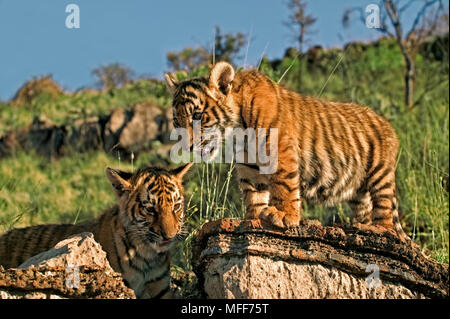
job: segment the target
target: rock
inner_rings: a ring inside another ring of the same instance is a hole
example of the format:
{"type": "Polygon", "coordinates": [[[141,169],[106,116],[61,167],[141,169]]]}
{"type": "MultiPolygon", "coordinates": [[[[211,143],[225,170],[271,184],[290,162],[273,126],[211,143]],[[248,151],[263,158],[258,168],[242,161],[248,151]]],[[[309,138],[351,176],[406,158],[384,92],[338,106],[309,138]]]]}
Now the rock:
{"type": "Polygon", "coordinates": [[[21,147],[24,149],[32,149],[42,156],[50,158],[58,157],[63,154],[65,143],[65,139],[67,135],[67,129],[63,126],[58,126],[46,119],[43,120],[37,117],[35,117],[28,132],[26,143],[21,147]]]}
{"type": "MultiPolygon", "coordinates": [[[[170,109],[164,109],[150,102],[144,102],[127,109],[116,109],[109,115],[76,119],[72,122],[61,125],[57,125],[42,117],[35,117],[31,125],[15,130],[10,130],[0,137],[0,158],[12,155],[20,149],[27,151],[32,150],[44,157],[55,158],[69,154],[102,149],[116,157],[120,155],[121,160],[130,160],[131,153],[137,156],[139,152],[152,149],[152,143],[156,141],[165,144],[170,142],[170,132],[173,127],[171,119],[172,115],[170,109]]],[[[165,154],[169,152],[162,150],[165,154]]]]}
{"type": "Polygon", "coordinates": [[[0,139],[0,158],[12,155],[13,154],[20,149],[27,150],[33,150],[37,153],[48,158],[60,156],[62,154],[65,144],[65,138],[67,134],[66,128],[63,126],[57,126],[50,121],[44,118],[35,117],[32,123],[26,127],[16,130],[7,131],[0,139]]]}
{"type": "Polygon", "coordinates": [[[132,152],[136,153],[149,147],[150,142],[157,140],[163,142],[167,141],[170,133],[170,123],[166,112],[153,103],[141,103],[130,109],[126,110],[122,109],[118,109],[113,112],[105,126],[104,137],[104,145],[106,151],[115,155],[120,152],[123,158],[127,157],[132,152]]]}
{"type": "Polygon", "coordinates": [[[0,299],[46,299],[69,298],[102,298],[113,299],[117,298],[126,299],[135,298],[134,292],[125,286],[120,274],[115,272],[109,264],[106,254],[95,240],[92,233],[82,233],[70,237],[58,243],[54,248],[30,258],[17,268],[12,268],[5,270],[0,265],[0,299]]]}
{"type": "Polygon", "coordinates": [[[443,265],[429,259],[414,245],[402,243],[399,239],[389,234],[380,234],[350,226],[325,227],[314,221],[303,221],[299,227],[283,231],[272,227],[260,220],[244,220],[224,219],[204,224],[198,233],[193,245],[193,269],[197,276],[203,295],[209,298],[306,298],[310,299],[323,298],[448,298],[449,281],[448,265],[443,265]]]}
{"type": "Polygon", "coordinates": [[[66,143],[68,146],[68,148],[76,152],[86,152],[92,150],[97,150],[103,148],[103,132],[105,123],[105,119],[102,117],[97,117],[96,116],[83,119],[78,119],[74,121],[72,125],[68,126],[69,131],[66,138],[66,143]]]}
{"type": "Polygon", "coordinates": [[[41,253],[30,258],[16,268],[22,269],[27,268],[32,266],[40,268],[57,267],[65,268],[68,267],[75,267],[88,266],[103,269],[108,272],[113,272],[113,270],[108,262],[106,252],[103,251],[101,245],[94,240],[94,234],[87,232],[82,233],[71,236],[55,245],[55,247],[47,251],[41,253]]]}

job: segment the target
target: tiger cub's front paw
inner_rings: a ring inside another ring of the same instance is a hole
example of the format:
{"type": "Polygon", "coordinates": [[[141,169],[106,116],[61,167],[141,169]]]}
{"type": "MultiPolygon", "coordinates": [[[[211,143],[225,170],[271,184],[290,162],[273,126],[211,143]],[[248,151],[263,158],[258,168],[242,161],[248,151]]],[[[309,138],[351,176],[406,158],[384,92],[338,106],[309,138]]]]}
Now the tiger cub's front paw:
{"type": "Polygon", "coordinates": [[[277,207],[269,206],[260,213],[259,218],[265,220],[278,227],[283,228],[290,228],[298,226],[300,221],[300,217],[298,213],[294,213],[290,214],[286,212],[278,210],[277,207]]]}

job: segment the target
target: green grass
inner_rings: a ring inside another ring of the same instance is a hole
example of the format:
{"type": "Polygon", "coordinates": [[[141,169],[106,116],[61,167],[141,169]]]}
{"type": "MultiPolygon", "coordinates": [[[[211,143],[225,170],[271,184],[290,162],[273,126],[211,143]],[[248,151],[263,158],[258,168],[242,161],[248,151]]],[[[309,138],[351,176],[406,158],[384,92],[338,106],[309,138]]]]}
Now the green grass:
{"type": "MultiPolygon", "coordinates": [[[[387,118],[396,129],[400,140],[400,149],[397,168],[397,183],[400,207],[405,228],[429,255],[441,262],[449,262],[449,129],[448,61],[426,61],[419,55],[417,67],[416,105],[410,110],[403,106],[402,60],[397,48],[389,43],[367,48],[364,52],[329,50],[311,70],[302,59],[285,58],[275,70],[266,59],[261,66],[261,70],[277,81],[290,66],[280,83],[306,95],[319,96],[328,100],[351,101],[369,106],[387,118]],[[308,70],[303,74],[300,86],[298,69],[308,70]]],[[[99,213],[114,203],[115,199],[110,185],[104,175],[106,165],[132,171],[141,165],[159,163],[154,153],[142,153],[133,165],[99,152],[76,154],[52,162],[31,153],[19,152],[12,157],[0,160],[0,232],[10,228],[42,223],[70,223],[83,221],[99,213]]],[[[0,105],[0,135],[8,129],[19,128],[29,124],[35,115],[44,115],[60,125],[75,118],[109,113],[113,108],[129,106],[147,100],[156,102],[165,108],[171,103],[163,82],[141,80],[120,89],[109,92],[79,92],[72,94],[63,94],[53,101],[42,95],[29,105],[13,106],[8,103],[0,105]]],[[[232,172],[232,164],[196,164],[186,181],[187,217],[186,222],[189,232],[187,240],[175,250],[174,263],[184,269],[190,269],[190,248],[194,232],[205,222],[224,217],[244,217],[244,211],[237,184],[232,172]]],[[[334,208],[305,205],[304,217],[316,218],[325,223],[332,221],[348,222],[348,207],[344,204],[334,208]]],[[[194,75],[205,74],[206,70],[202,67],[194,75]]],[[[179,77],[184,78],[191,75],[180,72],[179,77]]]]}
{"type": "Polygon", "coordinates": [[[76,119],[109,114],[114,108],[125,108],[141,102],[150,101],[167,108],[170,104],[170,96],[166,88],[164,83],[154,80],[142,79],[126,85],[122,88],[114,89],[105,92],[92,90],[82,90],[72,93],[66,93],[62,94],[56,98],[50,98],[45,92],[39,95],[32,101],[30,105],[20,105],[16,106],[11,103],[6,103],[0,106],[0,113],[1,117],[0,126],[0,136],[7,130],[20,128],[32,123],[33,118],[37,116],[43,116],[58,125],[69,123],[76,119]]]}

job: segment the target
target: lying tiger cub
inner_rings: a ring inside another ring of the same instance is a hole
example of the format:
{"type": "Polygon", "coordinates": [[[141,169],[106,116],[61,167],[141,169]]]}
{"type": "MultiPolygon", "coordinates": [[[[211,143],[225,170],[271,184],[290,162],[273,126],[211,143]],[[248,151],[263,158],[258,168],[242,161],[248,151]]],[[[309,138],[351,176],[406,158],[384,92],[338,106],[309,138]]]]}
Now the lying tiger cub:
{"type": "Polygon", "coordinates": [[[169,250],[181,236],[183,224],[184,202],[182,179],[193,164],[189,163],[174,170],[154,167],[143,168],[134,173],[128,173],[109,168],[106,169],[106,176],[112,184],[118,199],[116,204],[95,219],[75,225],[65,224],[40,225],[19,229],[13,229],[0,237],[0,264],[6,268],[16,267],[32,256],[51,248],[60,241],[74,234],[85,232],[91,232],[106,252],[109,262],[114,270],[121,273],[126,284],[134,290],[137,298],[167,298],[172,296],[170,289],[170,257],[169,250]]]}

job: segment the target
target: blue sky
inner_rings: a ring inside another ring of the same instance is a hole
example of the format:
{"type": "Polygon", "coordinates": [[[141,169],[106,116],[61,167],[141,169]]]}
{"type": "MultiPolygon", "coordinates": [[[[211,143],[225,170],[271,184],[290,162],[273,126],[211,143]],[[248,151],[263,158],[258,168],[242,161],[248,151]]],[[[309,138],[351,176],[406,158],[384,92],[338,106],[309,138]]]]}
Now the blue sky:
{"type": "MultiPolygon", "coordinates": [[[[205,0],[180,1],[130,0],[124,1],[98,0],[0,0],[0,99],[8,100],[24,82],[35,76],[49,74],[66,89],[72,90],[96,84],[90,71],[97,66],[115,62],[123,63],[133,69],[137,75],[160,77],[168,69],[165,52],[180,50],[188,46],[197,46],[212,43],[215,25],[220,26],[223,33],[232,32],[252,33],[251,41],[248,51],[247,63],[256,65],[267,44],[266,54],[271,58],[281,57],[286,48],[296,45],[292,32],[282,23],[288,19],[289,13],[285,0],[229,0],[225,1],[205,0]],[[72,2],[80,7],[80,29],[66,29],[65,22],[67,15],[64,8],[72,2]]],[[[310,45],[319,44],[326,47],[339,46],[353,40],[368,40],[375,39],[380,35],[375,31],[367,28],[357,20],[348,30],[342,27],[341,19],[346,8],[357,6],[364,7],[375,0],[315,0],[308,2],[308,11],[318,19],[314,27],[316,31],[311,38],[310,45]]]]}

